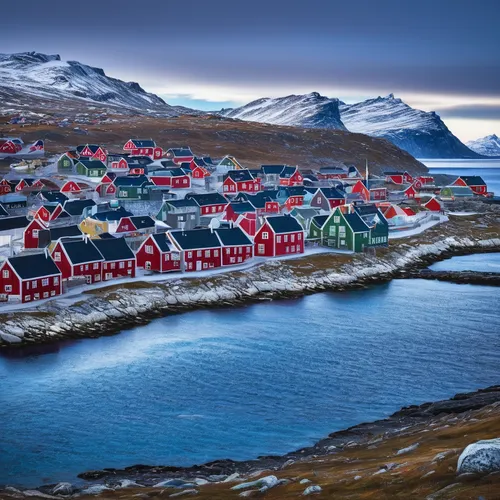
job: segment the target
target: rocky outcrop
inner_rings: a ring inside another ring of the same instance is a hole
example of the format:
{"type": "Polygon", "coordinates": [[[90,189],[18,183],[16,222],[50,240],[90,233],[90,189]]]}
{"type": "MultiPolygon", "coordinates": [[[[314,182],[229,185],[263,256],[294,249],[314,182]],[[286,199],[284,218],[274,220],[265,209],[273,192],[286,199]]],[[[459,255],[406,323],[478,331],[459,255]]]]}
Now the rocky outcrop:
{"type": "Polygon", "coordinates": [[[469,473],[488,473],[500,471],[500,438],[495,438],[497,439],[482,440],[467,446],[458,459],[457,472],[458,474],[469,473]]]}

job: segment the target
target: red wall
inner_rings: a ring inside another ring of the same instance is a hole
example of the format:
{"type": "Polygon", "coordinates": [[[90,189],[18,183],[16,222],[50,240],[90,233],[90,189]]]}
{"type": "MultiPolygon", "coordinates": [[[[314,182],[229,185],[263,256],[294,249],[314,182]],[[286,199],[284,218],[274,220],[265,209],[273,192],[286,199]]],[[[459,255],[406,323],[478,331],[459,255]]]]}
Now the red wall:
{"type": "Polygon", "coordinates": [[[252,258],[253,254],[253,245],[243,245],[241,246],[230,246],[222,248],[222,265],[224,266],[241,264],[246,261],[252,258]]]}
{"type": "Polygon", "coordinates": [[[90,282],[93,283],[100,281],[102,272],[102,262],[94,262],[81,264],[77,264],[73,266],[62,249],[61,243],[57,243],[52,252],[52,258],[62,274],[63,279],[68,279],[72,277],[86,276],[90,276],[90,282]],[[55,256],[56,252],[61,252],[60,261],[56,261],[55,256]]]}
{"type": "Polygon", "coordinates": [[[20,280],[11,267],[8,261],[4,261],[4,263],[0,267],[0,293],[6,293],[10,295],[19,295],[21,286],[20,284],[20,280]],[[12,286],[12,291],[7,293],[5,290],[6,284],[12,286]],[[6,278],[4,278],[3,273],[4,271],[8,271],[10,275],[6,278]]]}
{"type": "Polygon", "coordinates": [[[104,262],[102,266],[102,280],[105,281],[109,279],[114,279],[122,277],[135,277],[136,271],[136,259],[131,259],[129,260],[113,262],[104,262]],[[110,273],[113,276],[110,278],[106,278],[106,275],[110,273]],[[119,267],[122,261],[124,266],[123,268],[119,267]]]}
{"type": "Polygon", "coordinates": [[[200,213],[203,217],[203,215],[208,215],[222,213],[227,205],[228,204],[219,204],[217,205],[209,205],[201,207],[200,208],[200,213]],[[213,207],[215,207],[215,211],[213,211],[213,207]]]}
{"type": "Polygon", "coordinates": [[[185,271],[190,272],[197,271],[197,262],[201,262],[201,270],[206,270],[221,267],[221,254],[222,248],[211,248],[213,249],[191,250],[187,250],[182,252],[185,265],[185,271]],[[206,256],[206,252],[209,252],[209,257],[206,256]]]}
{"type": "Polygon", "coordinates": [[[275,255],[286,255],[299,253],[303,253],[304,249],[304,236],[302,232],[297,232],[293,233],[276,235],[275,255]]]}
{"type": "Polygon", "coordinates": [[[274,256],[274,233],[266,221],[261,227],[256,234],[254,238],[254,256],[265,256],[270,257],[274,256]],[[259,245],[264,245],[264,252],[259,252],[259,245]],[[263,238],[263,233],[268,232],[267,240],[263,238]]]}
{"type": "Polygon", "coordinates": [[[24,239],[24,248],[29,249],[38,248],[38,242],[39,240],[38,235],[35,237],[32,232],[36,230],[39,231],[46,228],[40,222],[34,219],[26,228],[23,235],[24,239]]]}

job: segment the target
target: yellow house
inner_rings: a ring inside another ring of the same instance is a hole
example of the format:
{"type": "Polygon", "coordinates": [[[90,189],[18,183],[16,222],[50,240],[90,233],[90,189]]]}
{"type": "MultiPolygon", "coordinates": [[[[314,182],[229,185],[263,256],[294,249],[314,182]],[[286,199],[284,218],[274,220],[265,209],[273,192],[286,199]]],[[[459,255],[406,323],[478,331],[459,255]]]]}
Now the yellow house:
{"type": "Polygon", "coordinates": [[[82,221],[79,226],[81,230],[84,234],[88,234],[91,238],[96,237],[103,233],[109,232],[109,225],[107,221],[101,221],[88,217],[82,221]]]}

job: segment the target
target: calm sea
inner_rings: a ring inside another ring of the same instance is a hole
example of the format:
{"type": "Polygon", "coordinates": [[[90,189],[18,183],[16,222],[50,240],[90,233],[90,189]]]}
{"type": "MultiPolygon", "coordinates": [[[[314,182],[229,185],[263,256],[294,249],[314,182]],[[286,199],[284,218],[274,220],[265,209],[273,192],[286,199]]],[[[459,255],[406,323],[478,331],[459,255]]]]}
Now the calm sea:
{"type": "MultiPolygon", "coordinates": [[[[78,341],[47,354],[0,358],[0,458],[0,483],[30,486],[62,480],[74,481],[80,471],[106,467],[122,467],[138,463],[188,465],[220,458],[249,459],[265,454],[281,454],[312,443],[335,430],[386,416],[405,405],[445,398],[499,382],[500,350],[500,289],[420,280],[396,280],[386,285],[343,293],[322,293],[297,300],[263,303],[235,309],[198,311],[157,320],[148,325],[110,337],[78,341]]],[[[500,255],[484,255],[476,259],[481,266],[498,265],[500,255]]]]}

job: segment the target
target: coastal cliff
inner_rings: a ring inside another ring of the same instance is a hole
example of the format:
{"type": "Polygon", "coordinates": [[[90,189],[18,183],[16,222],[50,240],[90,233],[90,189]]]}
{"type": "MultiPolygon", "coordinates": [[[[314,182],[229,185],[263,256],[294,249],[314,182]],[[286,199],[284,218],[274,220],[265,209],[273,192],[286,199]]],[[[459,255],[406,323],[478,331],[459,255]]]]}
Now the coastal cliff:
{"type": "Polygon", "coordinates": [[[239,306],[254,301],[296,296],[328,290],[342,290],[370,285],[396,278],[413,277],[415,269],[423,269],[433,262],[455,255],[500,250],[500,207],[485,205],[483,213],[466,216],[451,216],[448,221],[429,229],[420,235],[400,240],[392,240],[388,248],[377,249],[377,255],[359,254],[318,253],[291,260],[270,260],[250,268],[194,278],[185,275],[158,282],[141,281],[115,285],[87,292],[75,298],[67,297],[47,302],[37,307],[0,314],[0,346],[21,346],[48,343],[66,339],[94,337],[116,333],[128,327],[147,323],[154,318],[199,308],[239,306]]]}

